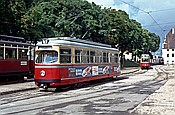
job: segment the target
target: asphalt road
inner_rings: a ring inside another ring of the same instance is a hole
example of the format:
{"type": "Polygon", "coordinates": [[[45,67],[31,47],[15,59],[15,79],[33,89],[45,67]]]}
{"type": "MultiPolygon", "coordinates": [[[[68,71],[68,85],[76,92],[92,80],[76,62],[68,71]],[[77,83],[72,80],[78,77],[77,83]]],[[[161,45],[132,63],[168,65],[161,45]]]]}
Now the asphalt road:
{"type": "Polygon", "coordinates": [[[29,115],[94,115],[98,114],[107,115],[122,115],[141,114],[136,110],[139,110],[138,104],[139,106],[148,96],[152,94],[167,82],[166,75],[164,68],[157,66],[152,69],[148,70],[139,71],[133,74],[127,75],[129,74],[122,74],[121,79],[115,80],[108,80],[107,82],[101,81],[101,83],[93,84],[89,86],[76,89],[68,90],[60,92],[55,92],[51,90],[48,92],[41,92],[37,89],[3,95],[0,96],[0,114],[3,115],[9,114],[22,115],[26,114],[29,115]]]}

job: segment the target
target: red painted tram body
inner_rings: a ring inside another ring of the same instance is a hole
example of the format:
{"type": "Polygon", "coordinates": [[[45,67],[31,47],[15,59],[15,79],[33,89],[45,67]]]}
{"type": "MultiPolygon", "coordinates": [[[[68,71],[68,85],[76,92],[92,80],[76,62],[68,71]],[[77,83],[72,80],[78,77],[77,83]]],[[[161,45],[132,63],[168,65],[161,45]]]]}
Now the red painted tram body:
{"type": "Polygon", "coordinates": [[[142,54],[141,57],[140,64],[140,68],[143,69],[150,69],[151,67],[150,62],[150,58],[149,54],[142,54]]]}
{"type": "Polygon", "coordinates": [[[36,49],[35,70],[35,83],[38,87],[43,88],[50,88],[48,87],[55,88],[61,86],[83,82],[94,80],[111,77],[118,76],[120,75],[120,71],[118,54],[118,50],[110,47],[111,46],[103,44],[82,40],[73,38],[63,37],[59,37],[57,38],[49,38],[44,41],[38,43],[36,49]]]}
{"type": "Polygon", "coordinates": [[[31,50],[33,47],[32,45],[26,42],[24,38],[11,36],[1,35],[0,36],[0,78],[5,79],[3,78],[17,77],[15,76],[21,77],[25,77],[23,76],[30,77],[28,76],[32,77],[33,76],[34,68],[34,63],[33,58],[34,58],[31,52],[31,50]]]}

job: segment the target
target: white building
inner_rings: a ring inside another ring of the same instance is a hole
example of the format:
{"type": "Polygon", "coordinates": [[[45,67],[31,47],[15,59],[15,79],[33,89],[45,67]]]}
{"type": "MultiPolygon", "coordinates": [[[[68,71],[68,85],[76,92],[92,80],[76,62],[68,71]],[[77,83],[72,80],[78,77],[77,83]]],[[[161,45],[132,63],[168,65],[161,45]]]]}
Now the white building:
{"type": "Polygon", "coordinates": [[[125,60],[132,60],[132,53],[126,52],[125,51],[123,55],[125,56],[125,60]]]}
{"type": "Polygon", "coordinates": [[[124,55],[124,59],[127,60],[134,61],[132,60],[139,61],[140,59],[140,58],[136,56],[133,56],[132,53],[131,53],[127,51],[125,51],[123,55],[124,55]]]}
{"type": "Polygon", "coordinates": [[[162,56],[164,60],[164,64],[175,64],[175,28],[172,28],[166,36],[164,42],[162,46],[162,56]]]}

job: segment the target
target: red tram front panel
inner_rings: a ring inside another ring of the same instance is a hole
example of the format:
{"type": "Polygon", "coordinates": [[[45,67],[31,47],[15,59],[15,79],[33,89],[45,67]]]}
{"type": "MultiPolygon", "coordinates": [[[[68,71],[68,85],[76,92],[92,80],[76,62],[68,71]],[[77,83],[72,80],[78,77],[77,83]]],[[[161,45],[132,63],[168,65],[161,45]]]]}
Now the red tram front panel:
{"type": "Polygon", "coordinates": [[[140,64],[140,68],[143,69],[149,69],[150,67],[150,63],[148,62],[141,62],[140,64]]]}
{"type": "Polygon", "coordinates": [[[119,73],[119,68],[118,66],[110,65],[72,65],[43,65],[36,64],[35,67],[35,81],[36,85],[40,86],[41,85],[47,85],[47,87],[56,87],[62,85],[74,84],[76,83],[88,81],[104,78],[112,77],[113,76],[117,76],[121,73],[119,73]]]}

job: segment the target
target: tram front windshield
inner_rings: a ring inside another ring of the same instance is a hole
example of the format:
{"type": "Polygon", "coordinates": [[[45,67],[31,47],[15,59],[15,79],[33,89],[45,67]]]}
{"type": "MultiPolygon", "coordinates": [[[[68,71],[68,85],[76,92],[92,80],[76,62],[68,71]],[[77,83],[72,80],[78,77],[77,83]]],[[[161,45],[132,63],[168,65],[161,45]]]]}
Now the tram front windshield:
{"type": "Polygon", "coordinates": [[[58,52],[56,51],[39,51],[35,53],[38,54],[37,58],[36,59],[36,63],[56,63],[58,60],[58,52]]]}
{"type": "Polygon", "coordinates": [[[142,58],[142,62],[149,62],[149,59],[147,58],[142,58]]]}

